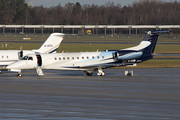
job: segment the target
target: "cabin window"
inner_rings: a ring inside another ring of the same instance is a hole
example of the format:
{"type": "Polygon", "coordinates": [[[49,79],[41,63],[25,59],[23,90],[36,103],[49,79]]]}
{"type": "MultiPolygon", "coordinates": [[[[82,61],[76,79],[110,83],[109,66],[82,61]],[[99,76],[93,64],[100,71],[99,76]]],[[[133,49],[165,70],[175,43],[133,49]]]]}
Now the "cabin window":
{"type": "Polygon", "coordinates": [[[104,56],[101,57],[104,58],[104,56]]]}
{"type": "Polygon", "coordinates": [[[76,58],[79,59],[79,57],[76,58]]]}
{"type": "Polygon", "coordinates": [[[69,60],[69,57],[67,57],[67,60],[69,60]]]}
{"type": "Polygon", "coordinates": [[[99,56],[96,57],[99,59],[99,56]]]}
{"type": "Polygon", "coordinates": [[[89,59],[89,57],[86,58],[89,59]]]}
{"type": "Polygon", "coordinates": [[[57,60],[57,58],[54,59],[57,60]]]}
{"type": "Polygon", "coordinates": [[[59,59],[60,60],[61,60],[60,56],[59,59]]]}
{"type": "Polygon", "coordinates": [[[71,58],[74,60],[74,57],[71,58]]]}
{"type": "Polygon", "coordinates": [[[94,59],[94,56],[91,57],[94,59]]]}
{"type": "Polygon", "coordinates": [[[84,57],[81,58],[84,59],[84,57]]]}
{"type": "Polygon", "coordinates": [[[7,56],[6,56],[7,58],[9,57],[7,56]]]}
{"type": "Polygon", "coordinates": [[[1,57],[4,58],[4,56],[1,57]]]}
{"type": "Polygon", "coordinates": [[[65,57],[63,57],[63,60],[65,60],[65,57]]]}

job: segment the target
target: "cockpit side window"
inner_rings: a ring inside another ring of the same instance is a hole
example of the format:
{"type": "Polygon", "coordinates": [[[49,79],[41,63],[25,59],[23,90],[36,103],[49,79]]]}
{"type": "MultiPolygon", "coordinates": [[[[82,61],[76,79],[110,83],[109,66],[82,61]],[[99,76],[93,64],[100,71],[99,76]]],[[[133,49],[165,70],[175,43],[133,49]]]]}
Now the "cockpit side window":
{"type": "Polygon", "coordinates": [[[33,60],[33,58],[31,57],[29,57],[28,60],[33,60]]]}

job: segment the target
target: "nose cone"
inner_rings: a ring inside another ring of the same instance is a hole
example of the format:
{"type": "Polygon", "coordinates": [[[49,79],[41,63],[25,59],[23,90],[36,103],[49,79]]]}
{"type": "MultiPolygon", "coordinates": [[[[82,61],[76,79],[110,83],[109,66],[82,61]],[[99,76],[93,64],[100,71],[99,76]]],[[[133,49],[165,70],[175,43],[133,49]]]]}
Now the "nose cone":
{"type": "Polygon", "coordinates": [[[16,62],[15,62],[11,64],[6,67],[8,69],[23,69],[21,68],[25,65],[22,61],[18,61],[16,62]]]}
{"type": "Polygon", "coordinates": [[[17,64],[15,63],[13,63],[9,65],[5,68],[10,69],[16,69],[17,68],[17,64]]]}
{"type": "Polygon", "coordinates": [[[11,65],[9,65],[5,68],[10,69],[11,69],[11,65]]]}

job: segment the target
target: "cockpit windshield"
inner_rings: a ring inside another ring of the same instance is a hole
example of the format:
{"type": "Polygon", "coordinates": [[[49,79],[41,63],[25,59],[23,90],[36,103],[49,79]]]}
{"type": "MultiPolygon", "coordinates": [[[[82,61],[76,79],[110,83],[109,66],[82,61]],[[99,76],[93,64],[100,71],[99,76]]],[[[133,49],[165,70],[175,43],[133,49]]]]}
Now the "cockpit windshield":
{"type": "Polygon", "coordinates": [[[21,60],[33,60],[33,57],[28,56],[24,56],[21,60]]]}
{"type": "Polygon", "coordinates": [[[21,60],[27,60],[28,58],[28,56],[24,56],[21,60]]]}

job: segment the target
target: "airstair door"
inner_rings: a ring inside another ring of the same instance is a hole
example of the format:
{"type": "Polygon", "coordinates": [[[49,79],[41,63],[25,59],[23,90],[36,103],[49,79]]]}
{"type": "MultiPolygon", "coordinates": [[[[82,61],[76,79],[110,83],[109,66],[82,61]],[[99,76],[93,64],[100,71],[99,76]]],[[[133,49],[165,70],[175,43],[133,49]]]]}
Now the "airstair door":
{"type": "Polygon", "coordinates": [[[42,65],[42,59],[40,55],[36,55],[37,59],[37,65],[36,70],[38,75],[40,76],[44,76],[44,74],[41,67],[42,65]]]}

